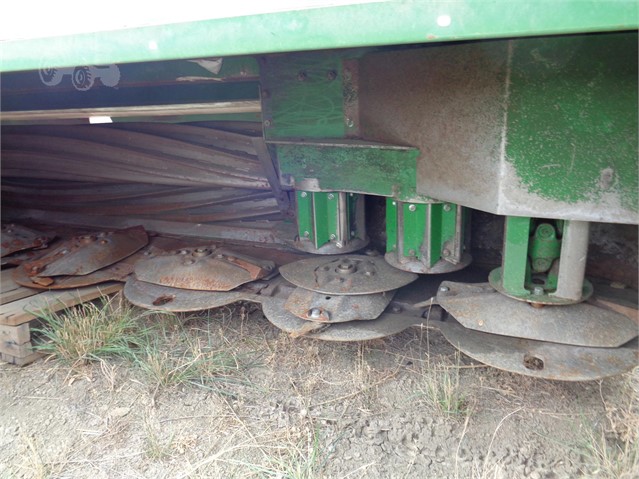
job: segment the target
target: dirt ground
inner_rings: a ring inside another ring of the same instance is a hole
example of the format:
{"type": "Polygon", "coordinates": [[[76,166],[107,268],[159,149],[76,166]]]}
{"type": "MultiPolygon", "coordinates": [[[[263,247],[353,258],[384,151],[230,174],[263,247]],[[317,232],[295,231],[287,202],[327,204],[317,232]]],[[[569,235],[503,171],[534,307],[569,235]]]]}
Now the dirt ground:
{"type": "Polygon", "coordinates": [[[236,478],[257,477],[288,478],[508,478],[554,479],[584,477],[639,477],[637,450],[637,372],[597,382],[569,383],[546,381],[515,375],[481,365],[456,352],[437,331],[413,329],[383,340],[361,343],[328,343],[290,337],[273,327],[257,310],[248,313],[235,307],[167,327],[167,335],[186,336],[232,353],[240,365],[235,375],[202,385],[186,383],[162,386],[150,384],[136,367],[120,360],[96,362],[73,370],[59,360],[40,361],[23,368],[0,363],[0,478],[236,478]]]}

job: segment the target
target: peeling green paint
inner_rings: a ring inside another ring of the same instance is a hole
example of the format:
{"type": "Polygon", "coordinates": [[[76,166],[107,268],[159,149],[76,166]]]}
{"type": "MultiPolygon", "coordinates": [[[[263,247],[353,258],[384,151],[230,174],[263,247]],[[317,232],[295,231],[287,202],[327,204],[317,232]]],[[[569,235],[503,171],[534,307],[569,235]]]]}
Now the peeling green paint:
{"type": "MultiPolygon", "coordinates": [[[[344,191],[385,196],[408,201],[416,199],[416,161],[418,150],[406,147],[397,147],[381,144],[335,142],[331,144],[285,143],[274,143],[282,175],[291,178],[289,186],[306,188],[305,184],[312,182],[322,191],[344,191]]],[[[425,202],[430,199],[420,196],[425,202]]]]}
{"type": "Polygon", "coordinates": [[[619,207],[639,211],[637,152],[639,126],[637,105],[638,101],[637,34],[626,33],[601,36],[580,36],[519,40],[513,42],[508,98],[507,141],[507,160],[513,167],[522,187],[544,199],[569,203],[598,203],[609,201],[608,197],[618,197],[619,207]]]}

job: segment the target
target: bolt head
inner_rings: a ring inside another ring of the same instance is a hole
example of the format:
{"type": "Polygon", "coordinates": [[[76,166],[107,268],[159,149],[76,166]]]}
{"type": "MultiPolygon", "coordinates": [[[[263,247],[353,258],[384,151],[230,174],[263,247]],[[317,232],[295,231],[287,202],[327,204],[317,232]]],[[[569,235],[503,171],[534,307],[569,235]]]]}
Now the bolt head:
{"type": "Polygon", "coordinates": [[[303,192],[305,191],[301,192],[300,196],[304,198],[307,197],[307,192],[303,192]]]}
{"type": "Polygon", "coordinates": [[[445,203],[443,206],[443,210],[447,212],[451,211],[452,208],[450,204],[449,203],[445,203]]]}
{"type": "Polygon", "coordinates": [[[450,250],[446,249],[445,248],[442,252],[442,255],[445,257],[449,257],[451,253],[450,250]]]}
{"type": "Polygon", "coordinates": [[[413,212],[416,211],[416,205],[412,204],[411,203],[408,207],[409,211],[413,212]]]}
{"type": "Polygon", "coordinates": [[[533,294],[539,296],[544,294],[544,288],[541,286],[535,286],[533,289],[533,294]]]}
{"type": "Polygon", "coordinates": [[[329,238],[332,240],[335,240],[336,239],[336,235],[335,234],[331,234],[329,238]]]}
{"type": "Polygon", "coordinates": [[[449,291],[449,287],[445,286],[442,286],[439,288],[439,292],[445,293],[449,291]]]}
{"type": "Polygon", "coordinates": [[[328,199],[331,200],[335,198],[333,197],[335,197],[333,193],[329,193],[327,196],[328,199]]]}
{"type": "Polygon", "coordinates": [[[344,244],[340,241],[336,242],[335,245],[336,247],[341,249],[342,247],[343,249],[344,244]]]}

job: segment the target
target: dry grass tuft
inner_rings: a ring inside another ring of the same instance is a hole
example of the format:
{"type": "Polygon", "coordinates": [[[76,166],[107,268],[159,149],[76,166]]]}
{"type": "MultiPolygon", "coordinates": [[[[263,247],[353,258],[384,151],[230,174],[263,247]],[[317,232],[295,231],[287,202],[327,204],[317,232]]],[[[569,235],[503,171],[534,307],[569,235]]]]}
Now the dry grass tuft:
{"type": "Polygon", "coordinates": [[[105,296],[96,302],[87,303],[58,312],[45,312],[39,315],[44,327],[35,331],[41,335],[42,341],[36,348],[72,365],[77,366],[109,357],[131,357],[133,350],[141,345],[146,333],[142,321],[152,313],[137,309],[125,301],[119,294],[110,298],[105,296]]]}
{"type": "Polygon", "coordinates": [[[613,402],[607,402],[599,389],[606,415],[606,423],[597,427],[583,427],[586,432],[583,449],[585,453],[585,460],[589,469],[586,473],[602,479],[630,479],[639,477],[639,368],[627,375],[617,400],[613,402]]]}

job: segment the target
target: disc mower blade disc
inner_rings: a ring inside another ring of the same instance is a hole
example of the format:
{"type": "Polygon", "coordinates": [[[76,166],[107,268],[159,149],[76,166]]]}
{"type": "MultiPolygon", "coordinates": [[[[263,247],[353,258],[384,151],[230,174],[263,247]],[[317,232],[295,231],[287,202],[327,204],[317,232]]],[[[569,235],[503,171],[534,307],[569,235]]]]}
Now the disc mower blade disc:
{"type": "Polygon", "coordinates": [[[342,255],[340,256],[322,256],[300,260],[280,267],[280,273],[285,279],[294,284],[305,289],[331,295],[358,295],[378,293],[397,289],[410,283],[418,278],[417,274],[402,271],[387,264],[383,258],[363,255],[342,255]]]}
{"type": "Polygon", "coordinates": [[[464,353],[480,362],[496,368],[516,373],[547,379],[574,381],[594,380],[623,373],[637,365],[637,344],[614,348],[597,348],[569,345],[509,337],[475,331],[464,327],[450,316],[437,326],[451,344],[464,353]]]}
{"type": "Polygon", "coordinates": [[[273,273],[275,266],[273,262],[260,260],[224,249],[212,247],[200,247],[196,248],[185,248],[165,254],[137,264],[135,269],[136,277],[141,281],[174,288],[205,291],[229,291],[241,285],[264,277],[273,273]]]}
{"type": "MultiPolygon", "coordinates": [[[[267,319],[275,326],[296,337],[302,336],[314,339],[345,342],[350,341],[360,341],[377,339],[399,333],[419,322],[413,315],[385,313],[376,319],[368,321],[355,321],[333,324],[307,321],[299,318],[286,310],[284,306],[286,300],[278,297],[264,297],[262,301],[262,310],[267,319]]],[[[433,315],[440,314],[440,310],[433,309],[433,315]]]]}
{"type": "Polygon", "coordinates": [[[75,237],[65,242],[45,255],[35,260],[23,263],[23,267],[27,275],[48,277],[66,275],[85,275],[115,263],[131,255],[148,244],[148,236],[142,225],[127,229],[109,232],[99,232],[75,237]]]}
{"type": "Polygon", "coordinates": [[[330,323],[336,323],[360,320],[373,320],[380,316],[394,296],[396,290],[366,295],[329,295],[308,290],[298,286],[286,300],[285,309],[301,319],[312,321],[330,323]]]}
{"type": "Polygon", "coordinates": [[[17,224],[7,224],[1,226],[0,239],[1,248],[0,251],[0,256],[4,257],[13,253],[20,251],[37,248],[45,248],[54,235],[50,234],[46,234],[17,224]]]}
{"type": "Polygon", "coordinates": [[[527,303],[510,298],[494,290],[488,283],[476,284],[469,284],[446,281],[441,284],[437,296],[437,302],[453,316],[464,327],[491,334],[580,346],[613,348],[625,344],[637,336],[639,332],[635,323],[622,314],[585,303],[537,308],[533,307],[527,303]]]}
{"type": "Polygon", "coordinates": [[[154,256],[162,251],[151,246],[143,249],[119,262],[88,274],[80,276],[30,277],[27,275],[23,268],[15,268],[12,275],[14,282],[22,286],[37,289],[55,290],[62,289],[72,289],[101,283],[109,281],[115,281],[122,282],[126,281],[127,277],[133,273],[136,261],[154,256]]]}
{"type": "Polygon", "coordinates": [[[131,275],[125,284],[124,293],[126,299],[135,305],[143,308],[157,311],[186,312],[205,310],[223,306],[244,300],[254,300],[257,287],[256,283],[251,283],[229,292],[217,292],[188,290],[168,287],[144,282],[137,279],[135,275],[131,275]]]}

